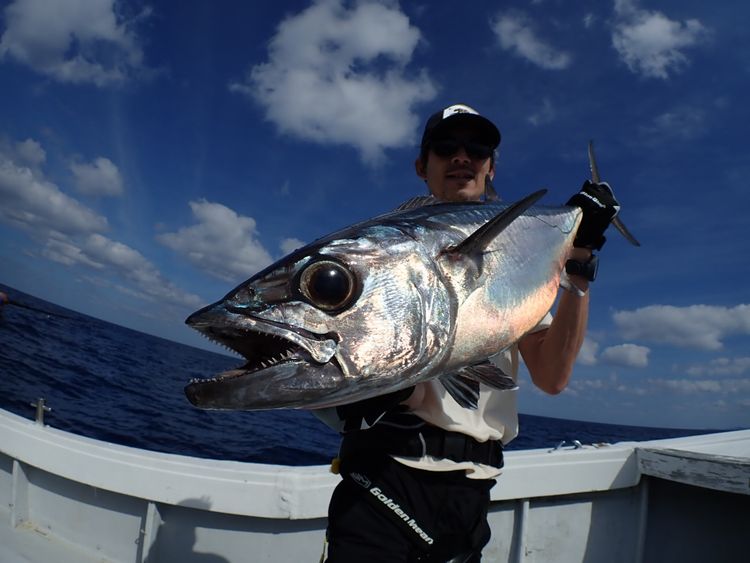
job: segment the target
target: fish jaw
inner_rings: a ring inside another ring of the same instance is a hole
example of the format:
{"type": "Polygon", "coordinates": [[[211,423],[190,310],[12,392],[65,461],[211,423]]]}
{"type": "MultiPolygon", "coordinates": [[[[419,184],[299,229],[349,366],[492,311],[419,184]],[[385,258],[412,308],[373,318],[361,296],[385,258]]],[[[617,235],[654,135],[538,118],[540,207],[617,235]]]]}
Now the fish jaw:
{"type": "Polygon", "coordinates": [[[243,356],[247,360],[244,365],[204,380],[194,379],[184,389],[190,402],[197,407],[208,409],[257,410],[275,408],[288,408],[324,402],[330,393],[341,386],[345,375],[335,356],[339,339],[334,333],[318,334],[249,314],[232,312],[227,302],[223,301],[202,309],[189,317],[185,322],[211,340],[243,356]]]}
{"type": "MultiPolygon", "coordinates": [[[[278,338],[306,351],[316,363],[327,363],[337,351],[338,336],[334,333],[320,334],[263,317],[260,313],[254,314],[248,311],[236,312],[225,300],[192,314],[186,321],[188,325],[202,333],[206,337],[242,355],[247,359],[257,355],[258,345],[270,345],[266,338],[263,342],[254,342],[253,337],[263,337],[278,338]]],[[[274,350],[279,346],[271,346],[274,350]]]]}
{"type": "Polygon", "coordinates": [[[340,370],[333,364],[327,364],[314,368],[317,376],[311,380],[309,363],[300,359],[290,359],[281,361],[273,366],[258,370],[240,368],[222,373],[217,378],[205,380],[193,380],[185,388],[185,393],[191,404],[202,409],[219,410],[260,410],[284,408],[318,408],[327,406],[333,401],[337,390],[341,388],[344,377],[340,370]]]}

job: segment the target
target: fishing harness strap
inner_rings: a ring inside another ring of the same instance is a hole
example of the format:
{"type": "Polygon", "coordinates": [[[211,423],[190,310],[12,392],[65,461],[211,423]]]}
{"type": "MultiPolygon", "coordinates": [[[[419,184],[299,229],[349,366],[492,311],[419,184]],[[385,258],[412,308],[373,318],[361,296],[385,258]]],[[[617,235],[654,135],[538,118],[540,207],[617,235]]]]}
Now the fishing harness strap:
{"type": "Polygon", "coordinates": [[[503,456],[502,443],[498,440],[491,440],[480,442],[462,433],[447,431],[427,423],[415,415],[404,413],[388,413],[379,420],[378,424],[366,430],[357,430],[344,433],[339,456],[342,459],[363,454],[378,452],[391,455],[407,457],[417,457],[430,456],[460,462],[468,461],[499,468],[503,467],[503,456]]]}

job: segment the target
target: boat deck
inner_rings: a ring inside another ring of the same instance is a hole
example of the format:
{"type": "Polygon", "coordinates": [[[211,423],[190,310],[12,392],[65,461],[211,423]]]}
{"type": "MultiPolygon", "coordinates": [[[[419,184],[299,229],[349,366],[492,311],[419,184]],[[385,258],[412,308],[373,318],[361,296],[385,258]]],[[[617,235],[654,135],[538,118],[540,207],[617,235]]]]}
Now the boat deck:
{"type": "MultiPolygon", "coordinates": [[[[318,561],[322,549],[328,499],[339,478],[328,471],[328,466],[290,467],[201,459],[135,449],[76,436],[0,410],[0,562],[185,562],[206,563],[318,561]]],[[[750,527],[750,430],[657,441],[507,452],[505,470],[493,492],[489,518],[494,534],[484,553],[486,561],[532,562],[737,561],[746,556],[747,532],[750,527]]]]}

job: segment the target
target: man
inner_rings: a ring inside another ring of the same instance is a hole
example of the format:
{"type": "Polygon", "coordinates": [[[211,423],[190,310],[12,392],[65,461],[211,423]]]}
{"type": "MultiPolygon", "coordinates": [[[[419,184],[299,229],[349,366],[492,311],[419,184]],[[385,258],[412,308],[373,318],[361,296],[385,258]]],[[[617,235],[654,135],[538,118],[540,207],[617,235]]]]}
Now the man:
{"type": "MultiPolygon", "coordinates": [[[[342,480],[331,499],[327,536],[328,562],[478,562],[490,535],[487,517],[490,490],[502,466],[502,446],[517,435],[517,411],[515,393],[481,387],[478,409],[463,408],[454,401],[437,379],[402,391],[335,409],[344,426],[341,453],[342,480]]],[[[491,359],[505,372],[517,378],[519,354],[528,368],[533,383],[547,393],[557,394],[566,387],[585,335],[589,303],[588,285],[596,267],[591,254],[604,243],[603,233],[619,208],[608,185],[589,183],[567,203],[581,206],[585,212],[566,269],[574,273],[566,277],[554,319],[549,313],[533,331],[523,337],[516,346],[491,359]]],[[[469,107],[458,103],[432,115],[426,124],[415,168],[433,196],[445,202],[480,201],[495,174],[495,152],[502,136],[494,124],[469,107]]]]}

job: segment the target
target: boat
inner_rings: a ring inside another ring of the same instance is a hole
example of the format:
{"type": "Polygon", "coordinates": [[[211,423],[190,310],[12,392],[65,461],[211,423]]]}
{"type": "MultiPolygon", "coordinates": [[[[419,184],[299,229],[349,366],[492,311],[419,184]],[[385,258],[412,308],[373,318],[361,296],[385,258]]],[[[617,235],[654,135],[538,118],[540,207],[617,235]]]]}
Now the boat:
{"type": "MultiPolygon", "coordinates": [[[[293,467],[196,458],[138,449],[87,438],[44,425],[40,406],[37,422],[0,409],[0,563],[32,562],[81,563],[91,562],[170,563],[318,562],[322,553],[328,501],[340,478],[324,466],[293,467]]],[[[505,468],[492,492],[489,518],[493,538],[483,552],[483,562],[746,562],[750,524],[750,429],[663,440],[587,445],[575,441],[552,448],[506,452],[505,468]]]]}

